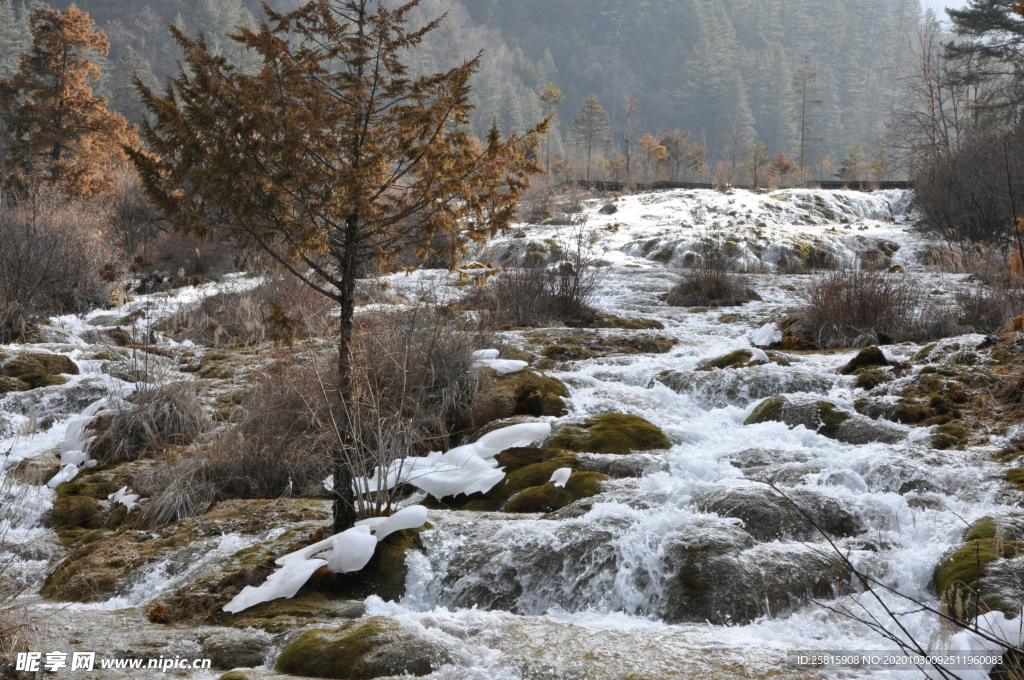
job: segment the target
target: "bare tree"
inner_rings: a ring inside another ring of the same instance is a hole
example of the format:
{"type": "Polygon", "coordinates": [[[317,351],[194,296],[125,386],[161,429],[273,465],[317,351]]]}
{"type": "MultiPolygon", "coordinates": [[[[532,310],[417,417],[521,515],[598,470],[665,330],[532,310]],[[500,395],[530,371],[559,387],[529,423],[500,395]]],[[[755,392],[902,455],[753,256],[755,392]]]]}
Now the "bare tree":
{"type": "Polygon", "coordinates": [[[625,123],[622,130],[621,137],[624,144],[625,152],[625,181],[628,185],[631,180],[631,142],[639,133],[640,126],[637,117],[639,106],[639,98],[633,93],[625,94],[624,101],[624,105],[625,123]]]}

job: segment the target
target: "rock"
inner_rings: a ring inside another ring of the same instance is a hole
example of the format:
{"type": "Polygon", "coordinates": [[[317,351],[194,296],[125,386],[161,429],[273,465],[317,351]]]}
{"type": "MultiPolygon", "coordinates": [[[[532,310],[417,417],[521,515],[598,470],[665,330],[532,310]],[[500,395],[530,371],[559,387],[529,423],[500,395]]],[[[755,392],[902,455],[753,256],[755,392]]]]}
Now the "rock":
{"type": "Polygon", "coordinates": [[[704,512],[714,512],[724,517],[732,517],[742,520],[746,531],[759,541],[771,541],[782,538],[800,540],[807,540],[816,534],[815,525],[831,537],[856,535],[860,528],[855,518],[833,499],[804,490],[791,490],[786,492],[792,503],[767,486],[751,485],[709,492],[697,500],[697,504],[704,512]],[[810,521],[804,514],[810,515],[810,521]]]}
{"type": "Polygon", "coordinates": [[[0,391],[20,391],[13,388],[30,389],[64,384],[68,380],[60,375],[79,375],[78,366],[66,356],[60,354],[38,353],[25,353],[17,356],[4,362],[0,367],[0,374],[18,382],[5,381],[4,385],[0,385],[0,391]]]}
{"type": "Polygon", "coordinates": [[[238,630],[227,630],[206,639],[202,645],[202,656],[211,659],[213,668],[222,669],[251,668],[263,665],[266,660],[266,655],[272,645],[272,640],[271,636],[262,631],[238,630]]]}
{"type": "Polygon", "coordinates": [[[255,680],[254,676],[242,671],[231,671],[224,674],[219,677],[218,680],[255,680]]]}
{"type": "Polygon", "coordinates": [[[878,347],[868,347],[859,351],[858,354],[845,365],[839,369],[839,373],[843,375],[852,375],[868,367],[886,367],[892,365],[882,352],[878,347]]]}
{"type": "Polygon", "coordinates": [[[230,615],[220,611],[214,613],[208,620],[212,623],[239,629],[256,629],[275,634],[292,630],[327,620],[342,619],[357,619],[366,615],[365,603],[359,601],[330,599],[326,594],[306,589],[292,598],[282,598],[261,604],[234,615],[230,615]]]}
{"type": "Polygon", "coordinates": [[[782,422],[791,427],[802,425],[827,437],[851,444],[861,444],[873,442],[892,443],[904,439],[906,435],[903,431],[842,410],[826,400],[808,401],[797,401],[778,395],[768,398],[757,405],[744,424],[749,425],[771,421],[782,422]]]}
{"type": "Polygon", "coordinates": [[[312,677],[354,680],[371,680],[382,676],[403,675],[424,676],[451,662],[449,654],[440,644],[420,634],[400,628],[394,621],[381,617],[374,617],[348,623],[333,630],[311,630],[304,633],[281,652],[274,669],[279,672],[312,677]]]}
{"type": "Polygon", "coordinates": [[[924,404],[912,399],[899,398],[896,402],[870,399],[858,399],[853,406],[857,412],[873,419],[884,418],[891,421],[908,425],[921,423],[935,416],[936,412],[924,404]]]}
{"type": "Polygon", "coordinates": [[[958,421],[955,420],[938,426],[931,438],[931,443],[934,448],[942,450],[964,445],[967,443],[969,436],[968,430],[958,421]]]}
{"type": "Polygon", "coordinates": [[[324,593],[335,599],[362,600],[373,594],[386,601],[399,601],[404,594],[407,572],[406,557],[409,550],[423,550],[419,534],[432,527],[429,523],[419,528],[394,532],[378,543],[373,556],[364,568],[356,572],[337,574],[324,568],[314,573],[304,588],[312,591],[324,593]]]}
{"type": "Polygon", "coordinates": [[[520,513],[551,512],[562,508],[577,500],[596,495],[600,489],[600,482],[610,479],[607,475],[595,472],[573,472],[564,487],[555,487],[554,482],[549,481],[540,486],[536,486],[525,489],[510,499],[505,508],[506,512],[520,513]]]}
{"type": "Polygon", "coordinates": [[[556,425],[548,445],[566,450],[578,452],[626,454],[635,451],[657,450],[670,448],[671,444],[662,430],[640,416],[614,413],[607,413],[556,425]]]}
{"type": "Polygon", "coordinates": [[[1021,529],[1020,518],[1002,518],[984,517],[972,523],[965,533],[963,544],[945,555],[936,567],[933,576],[933,582],[942,602],[954,613],[964,618],[972,618],[975,614],[990,611],[1002,611],[1008,616],[1019,616],[1024,600],[1024,591],[1019,576],[1019,557],[1024,554],[1024,533],[1021,529]],[[983,595],[979,603],[977,596],[979,589],[983,595]]]}
{"type": "Polygon", "coordinates": [[[858,376],[855,382],[855,387],[869,391],[875,387],[891,379],[883,371],[876,369],[869,369],[861,372],[858,376]]]}
{"type": "Polygon", "coordinates": [[[698,522],[666,537],[664,548],[666,567],[670,575],[665,584],[666,594],[664,618],[667,623],[708,622],[715,624],[746,624],[765,614],[778,617],[802,605],[807,597],[832,598],[851,575],[838,558],[803,544],[777,542],[754,546],[752,537],[737,527],[720,522],[698,522]]]}
{"type": "Polygon", "coordinates": [[[48,478],[47,475],[56,467],[60,466],[59,449],[19,460],[13,471],[13,475],[20,483],[38,486],[44,485],[48,478]]]}
{"type": "Polygon", "coordinates": [[[618,209],[614,203],[609,202],[603,205],[599,210],[600,213],[606,215],[611,215],[616,213],[618,209]]]}
{"type": "Polygon", "coordinates": [[[560,380],[540,374],[529,368],[518,372],[499,377],[490,372],[484,373],[482,388],[475,395],[469,408],[469,419],[468,428],[479,428],[493,421],[516,416],[564,416],[568,411],[563,399],[569,398],[569,391],[560,380]]]}
{"type": "MultiPolygon", "coordinates": [[[[456,509],[482,511],[496,511],[504,509],[511,499],[518,494],[534,487],[541,487],[548,483],[554,471],[564,467],[575,469],[577,464],[574,454],[557,449],[549,449],[541,448],[539,454],[527,454],[522,450],[511,453],[504,452],[498,456],[505,456],[504,460],[511,463],[512,470],[508,472],[505,479],[485,494],[475,493],[469,496],[456,496],[447,506],[456,509]],[[538,462],[529,462],[539,458],[538,462]]],[[[535,512],[538,510],[518,510],[522,512],[535,512]]]]}
{"type": "Polygon", "coordinates": [[[654,379],[679,393],[691,395],[712,408],[720,408],[730,405],[746,406],[753,401],[758,401],[774,395],[796,393],[815,393],[824,394],[830,391],[835,381],[834,377],[814,371],[795,368],[791,370],[781,371],[769,366],[755,365],[736,371],[664,371],[654,379]]]}
{"type": "Polygon", "coordinates": [[[693,282],[685,280],[669,291],[665,299],[670,306],[685,307],[709,307],[738,306],[753,301],[759,301],[763,299],[752,289],[729,281],[723,276],[703,286],[693,282]]]}
{"type": "Polygon", "coordinates": [[[10,392],[24,391],[31,389],[28,383],[22,381],[16,378],[4,376],[0,376],[0,395],[10,392]]]}
{"type": "Polygon", "coordinates": [[[662,456],[646,453],[624,454],[606,454],[578,453],[576,457],[577,468],[582,471],[589,471],[598,472],[613,478],[620,478],[641,477],[649,471],[668,471],[668,463],[662,456]]]}
{"type": "Polygon", "coordinates": [[[66,528],[73,527],[96,528],[102,524],[101,517],[102,509],[99,502],[92,498],[84,496],[71,496],[56,499],[50,512],[48,524],[55,528],[66,528]]]}
{"type": "MultiPolygon", "coordinates": [[[[764,362],[751,362],[753,354],[749,349],[741,349],[717,358],[704,361],[699,364],[694,370],[699,371],[711,371],[715,369],[731,369],[744,368],[752,366],[762,365],[764,362]]],[[[791,366],[790,362],[783,357],[774,353],[768,355],[771,362],[777,364],[784,366],[791,366]]]]}

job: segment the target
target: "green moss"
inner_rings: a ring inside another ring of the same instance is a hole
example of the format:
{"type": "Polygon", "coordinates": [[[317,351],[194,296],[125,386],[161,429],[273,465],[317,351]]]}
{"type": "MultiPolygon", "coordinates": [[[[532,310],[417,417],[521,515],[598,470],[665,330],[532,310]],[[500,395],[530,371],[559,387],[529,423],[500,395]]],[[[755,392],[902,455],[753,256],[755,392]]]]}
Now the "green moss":
{"type": "Polygon", "coordinates": [[[37,353],[21,355],[5,363],[0,369],[0,374],[21,379],[27,383],[36,376],[54,376],[59,374],[78,375],[79,370],[72,360],[63,355],[56,355],[37,353]]]}
{"type": "Polygon", "coordinates": [[[552,512],[564,507],[577,500],[595,495],[600,492],[600,482],[610,479],[607,475],[595,472],[573,472],[564,487],[555,487],[554,482],[548,481],[542,485],[527,488],[509,500],[505,510],[514,513],[552,512]]]}
{"type": "Polygon", "coordinates": [[[857,355],[839,370],[840,374],[845,375],[851,375],[869,367],[882,367],[889,366],[890,363],[878,347],[868,347],[859,351],[857,355]]]}
{"type": "Polygon", "coordinates": [[[549,457],[545,454],[543,459],[509,470],[505,479],[485,494],[477,493],[467,496],[459,496],[451,500],[446,506],[455,509],[481,511],[499,511],[505,508],[510,499],[526,489],[547,483],[556,469],[567,467],[575,469],[577,465],[576,458],[572,453],[550,449],[536,449],[539,451],[554,452],[554,455],[549,457]]]}
{"type": "Polygon", "coordinates": [[[782,395],[775,395],[763,401],[755,407],[750,416],[744,421],[744,425],[758,424],[771,421],[778,422],[783,422],[783,411],[788,402],[782,395]]]}
{"type": "Polygon", "coordinates": [[[50,513],[50,521],[55,528],[75,527],[96,528],[101,524],[100,519],[101,507],[95,499],[84,496],[72,496],[59,498],[55,501],[50,513]]]}
{"type": "MultiPolygon", "coordinates": [[[[979,580],[985,576],[988,566],[1000,559],[1012,559],[1024,553],[1024,543],[1017,541],[996,540],[994,528],[991,535],[968,540],[959,548],[944,558],[936,568],[933,577],[935,587],[943,601],[953,608],[957,603],[973,616],[976,608],[979,614],[992,610],[1001,610],[1009,614],[1019,614],[1019,609],[1012,603],[1004,602],[998,597],[998,593],[984,593],[979,604],[976,595],[979,585],[979,580]]],[[[985,518],[989,524],[994,525],[990,518],[985,518]]],[[[970,536],[978,533],[971,531],[970,536]]]]}
{"type": "Polygon", "coordinates": [[[283,651],[275,664],[275,670],[286,673],[315,677],[338,678],[357,678],[352,673],[353,668],[363,657],[371,652],[378,644],[373,640],[383,632],[381,628],[371,625],[363,625],[353,630],[344,627],[340,628],[333,635],[331,631],[313,630],[304,633],[283,651]]]}
{"type": "Polygon", "coordinates": [[[334,678],[350,680],[368,680],[383,676],[408,675],[420,676],[429,674],[451,660],[447,652],[438,645],[398,628],[387,619],[375,617],[357,622],[349,622],[334,630],[309,630],[285,648],[274,666],[278,672],[311,677],[334,678]]]}
{"type": "Polygon", "coordinates": [[[1024,469],[1020,468],[1012,468],[1005,471],[1004,475],[1007,480],[1018,486],[1018,488],[1024,487],[1024,469]]]}
{"type": "Polygon", "coordinates": [[[658,262],[664,263],[668,263],[672,258],[675,248],[674,246],[663,249],[650,258],[652,260],[658,262]]]}
{"type": "Polygon", "coordinates": [[[561,416],[566,414],[568,409],[563,399],[570,397],[568,389],[560,380],[543,375],[531,370],[526,370],[496,378],[474,396],[470,409],[471,427],[479,428],[495,420],[521,415],[532,416],[561,416]]]}
{"type": "Polygon", "coordinates": [[[546,347],[543,351],[543,355],[548,358],[558,361],[570,361],[591,359],[598,356],[598,353],[577,345],[553,345],[546,347]]]}
{"type": "Polygon", "coordinates": [[[565,452],[559,449],[543,448],[515,447],[501,452],[496,458],[498,465],[508,474],[526,466],[554,459],[565,452]]]}
{"type": "Polygon", "coordinates": [[[32,388],[28,384],[18,379],[5,376],[0,376],[0,395],[10,392],[25,391],[32,388]]]}
{"type": "Polygon", "coordinates": [[[80,482],[64,482],[56,487],[57,497],[60,498],[76,496],[84,496],[100,500],[106,500],[110,494],[114,493],[123,486],[114,481],[105,481],[101,479],[89,479],[91,480],[80,482]]]}
{"type": "Polygon", "coordinates": [[[743,348],[720,357],[703,362],[694,370],[703,371],[710,371],[715,369],[738,368],[744,365],[752,359],[752,351],[743,348]]]}
{"type": "Polygon", "coordinates": [[[577,452],[608,453],[624,453],[670,448],[670,442],[662,430],[645,419],[634,415],[608,413],[586,418],[581,425],[568,425],[552,439],[551,446],[577,452]]]}
{"type": "Polygon", "coordinates": [[[954,421],[938,426],[931,439],[932,446],[937,449],[947,449],[967,444],[969,434],[966,428],[958,421],[954,421]]]}
{"type": "Polygon", "coordinates": [[[596,328],[617,328],[631,330],[664,330],[664,324],[660,321],[649,319],[638,319],[634,318],[628,319],[612,315],[600,313],[596,313],[591,321],[590,326],[596,328]]]}
{"type": "Polygon", "coordinates": [[[923,422],[933,414],[929,408],[915,400],[900,399],[897,403],[894,412],[894,421],[906,424],[915,424],[923,422]]]}
{"type": "Polygon", "coordinates": [[[823,400],[819,400],[816,404],[818,411],[818,416],[823,426],[823,429],[833,428],[850,419],[850,415],[844,411],[840,410],[833,404],[823,400]]]}
{"type": "Polygon", "coordinates": [[[855,382],[855,387],[870,390],[888,380],[886,375],[883,371],[876,369],[870,369],[862,372],[857,378],[855,382]]]}

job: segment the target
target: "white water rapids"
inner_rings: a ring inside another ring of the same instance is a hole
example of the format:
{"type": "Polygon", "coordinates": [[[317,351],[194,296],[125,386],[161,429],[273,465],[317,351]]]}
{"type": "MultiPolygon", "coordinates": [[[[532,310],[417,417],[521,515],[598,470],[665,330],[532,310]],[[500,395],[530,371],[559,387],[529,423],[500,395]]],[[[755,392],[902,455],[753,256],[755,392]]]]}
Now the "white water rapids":
{"type": "MultiPolygon", "coordinates": [[[[809,276],[753,274],[749,281],[764,300],[737,308],[700,311],[668,307],[656,298],[676,284],[684,247],[655,262],[654,256],[692,237],[678,226],[691,220],[696,205],[703,205],[724,228],[757,231],[765,246],[757,250],[744,241],[743,250],[771,267],[791,244],[809,236],[841,261],[854,259],[865,244],[881,239],[901,246],[894,260],[948,295],[963,277],[928,273],[915,264],[923,242],[908,229],[899,192],[798,192],[766,209],[769,199],[749,193],[679,192],[624,199],[617,215],[599,215],[592,204],[590,223],[605,269],[593,307],[621,317],[658,319],[677,344],[668,354],[619,356],[566,363],[550,373],[570,387],[570,417],[613,412],[640,415],[663,429],[672,443],[639,478],[613,480],[577,511],[552,519],[491,513],[431,511],[432,529],[422,535],[426,553],[410,553],[406,595],[400,603],[368,599],[368,613],[385,615],[443,641],[456,661],[430,676],[441,679],[587,679],[747,677],[771,673],[807,677],[819,673],[785,666],[787,651],[898,650],[861,623],[799,598],[778,612],[763,601],[754,621],[705,623],[671,613],[669,554],[674,541],[698,540],[740,524],[700,510],[699,500],[723,491],[762,488],[764,479],[837,505],[857,522],[857,535],[837,541],[854,565],[905,595],[938,607],[931,576],[944,553],[960,543],[966,524],[982,516],[1011,512],[1000,467],[990,459],[1006,438],[964,451],[932,449],[927,428],[905,428],[907,439],[894,444],[847,445],[803,428],[776,423],[742,425],[759,400],[778,392],[815,395],[851,412],[860,390],[836,372],[855,352],[791,355],[792,367],[774,365],[701,373],[677,392],[656,379],[664,371],[686,373],[705,360],[750,347],[749,333],[792,309],[809,276]]],[[[83,374],[35,401],[15,392],[0,399],[0,418],[12,433],[23,430],[28,418],[59,417],[45,432],[17,437],[8,465],[61,444],[67,419],[119,383],[88,361],[77,361],[83,374]],[[96,387],[76,402],[63,397],[84,385],[96,387]]],[[[53,500],[52,490],[35,487],[19,512],[8,517],[6,549],[24,573],[38,572],[60,547],[37,520],[53,500]]],[[[906,600],[887,593],[882,597],[919,644],[940,651],[954,630],[906,600]]],[[[142,576],[146,588],[106,607],[140,606],[182,583],[181,571],[154,564],[142,576]]],[[[777,538],[745,549],[743,560],[785,562],[803,543],[777,538]]],[[[889,621],[881,605],[864,592],[844,592],[823,603],[889,621]]],[[[86,320],[66,318],[67,341],[35,346],[79,358],[88,344],[80,335],[86,320]]],[[[524,251],[526,240],[506,236],[480,258],[524,251]]],[[[210,541],[210,552],[193,556],[196,564],[223,559],[226,548],[237,544],[226,538],[210,541]]],[[[921,677],[918,671],[847,670],[841,677],[921,677]]],[[[973,349],[981,335],[944,339],[939,350],[973,349]]],[[[910,344],[884,347],[890,359],[908,361],[920,347],[910,344]]],[[[422,272],[390,279],[395,290],[412,290],[417,279],[439,274],[422,272]]],[[[527,227],[531,243],[554,237],[556,227],[527,227]]]]}

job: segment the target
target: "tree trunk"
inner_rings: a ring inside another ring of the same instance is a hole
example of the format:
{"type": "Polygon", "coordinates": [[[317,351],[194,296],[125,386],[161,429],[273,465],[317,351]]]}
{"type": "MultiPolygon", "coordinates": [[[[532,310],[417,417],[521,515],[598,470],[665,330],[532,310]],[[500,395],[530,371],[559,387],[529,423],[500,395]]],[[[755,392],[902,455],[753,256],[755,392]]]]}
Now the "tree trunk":
{"type": "Polygon", "coordinates": [[[345,449],[351,450],[352,437],[351,424],[354,402],[354,388],[352,374],[352,341],[355,289],[357,270],[356,246],[358,231],[358,215],[353,215],[348,218],[345,229],[345,249],[340,273],[343,286],[340,292],[340,322],[338,352],[338,395],[340,403],[340,412],[338,423],[341,439],[333,459],[334,476],[333,533],[339,533],[353,527],[356,520],[356,500],[353,488],[353,470],[345,449]]]}

